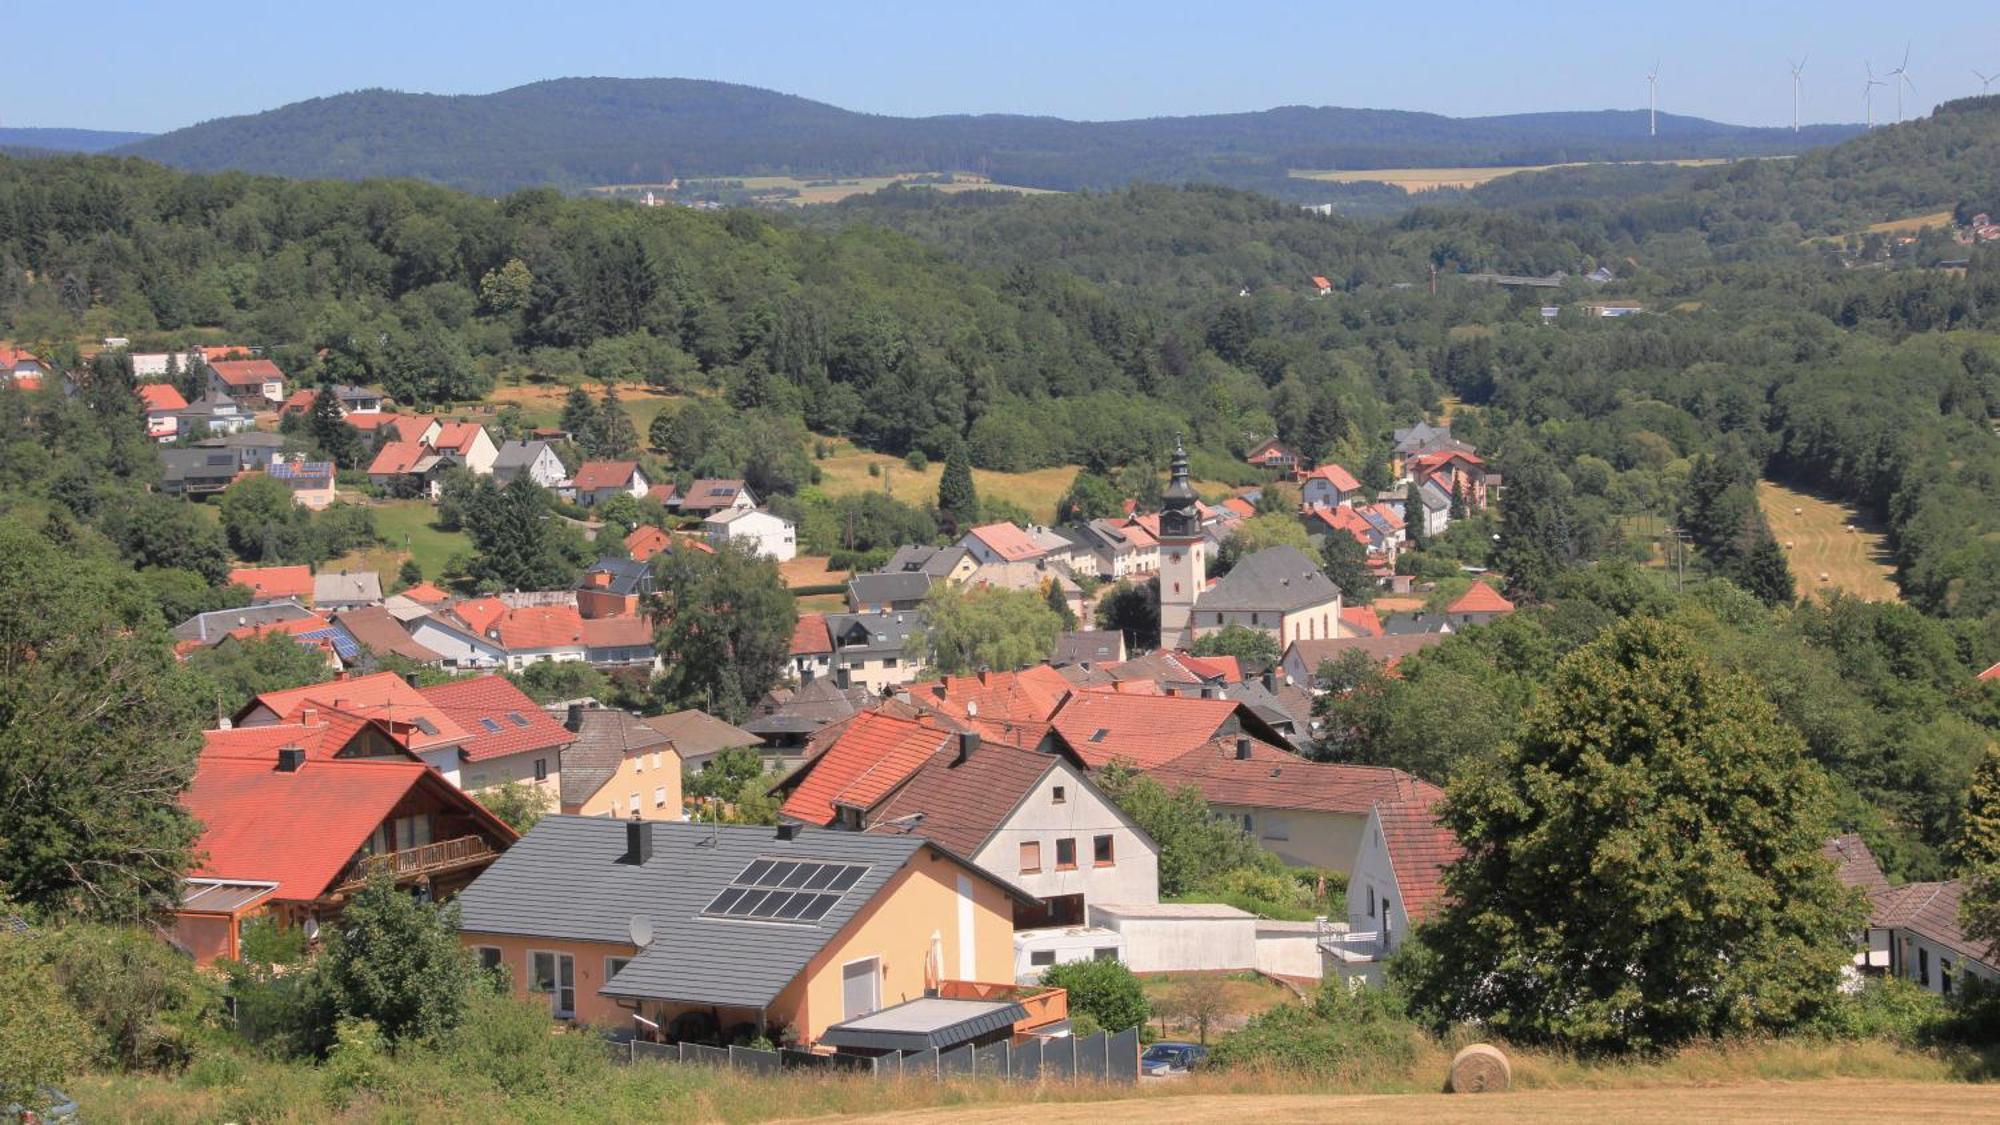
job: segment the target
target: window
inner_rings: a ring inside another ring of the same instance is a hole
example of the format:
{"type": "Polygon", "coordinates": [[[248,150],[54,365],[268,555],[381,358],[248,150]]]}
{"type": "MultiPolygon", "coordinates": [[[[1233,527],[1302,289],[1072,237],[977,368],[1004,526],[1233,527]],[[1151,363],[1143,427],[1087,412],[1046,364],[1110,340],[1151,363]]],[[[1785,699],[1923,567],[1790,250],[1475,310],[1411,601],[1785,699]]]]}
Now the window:
{"type": "Polygon", "coordinates": [[[656,787],[653,794],[654,806],[658,808],[664,807],[666,803],[666,789],[662,786],[656,787]]]}
{"type": "Polygon", "coordinates": [[[640,793],[634,792],[630,794],[629,806],[630,810],[634,816],[638,815],[641,809],[641,798],[640,793]]]}
{"type": "Polygon", "coordinates": [[[1019,871],[1024,874],[1040,873],[1041,869],[1040,841],[1027,841],[1020,844],[1019,871]]]}
{"type": "Polygon", "coordinates": [[[1056,959],[1055,950],[1037,950],[1031,952],[1030,957],[1031,966],[1038,967],[1054,966],[1056,959]]]}
{"type": "Polygon", "coordinates": [[[1053,787],[1052,794],[1052,804],[1062,804],[1066,803],[1066,787],[1059,785],[1053,787]]]}
{"type": "Polygon", "coordinates": [[[553,1014],[558,1018],[572,1018],[575,1013],[575,978],[574,959],[571,955],[540,951],[529,953],[529,991],[549,995],[553,1014]]]}
{"type": "Polygon", "coordinates": [[[899,661],[894,657],[884,658],[883,665],[884,668],[897,668],[899,661]]]}
{"type": "Polygon", "coordinates": [[[1266,816],[1262,832],[1263,839],[1284,841],[1289,839],[1288,830],[1288,824],[1283,818],[1266,816]]]}
{"type": "Polygon", "coordinates": [[[1376,895],[1371,885],[1367,891],[1367,916],[1371,918],[1375,918],[1377,914],[1376,895]]]}
{"type": "Polygon", "coordinates": [[[1930,984],[1929,950],[1921,947],[1918,950],[1918,983],[1925,986],[1930,984]]]}
{"type": "Polygon", "coordinates": [[[498,947],[484,946],[476,946],[475,951],[481,970],[490,972],[499,969],[501,962],[502,952],[498,947]]]}
{"type": "Polygon", "coordinates": [[[1120,961],[1118,947],[1100,947],[1093,950],[1093,959],[1099,961],[1120,961]]]}
{"type": "Polygon", "coordinates": [[[651,753],[651,767],[657,770],[661,767],[660,753],[656,750],[651,753]]]}
{"type": "Polygon", "coordinates": [[[634,756],[633,761],[635,773],[643,773],[646,767],[645,756],[643,753],[634,756]]]}
{"type": "Polygon", "coordinates": [[[546,781],[548,776],[547,758],[537,758],[534,762],[534,779],[539,782],[546,781]]]}
{"type": "Polygon", "coordinates": [[[1098,866],[1112,866],[1115,862],[1114,841],[1112,836],[1108,834],[1094,836],[1093,842],[1094,864],[1098,866]]]}
{"type": "Polygon", "coordinates": [[[625,968],[630,962],[631,958],[621,957],[606,957],[604,980],[609,981],[625,968]]]}
{"type": "Polygon", "coordinates": [[[1941,993],[1946,996],[1950,996],[1953,990],[1952,965],[1950,959],[1940,958],[1940,981],[1941,993]]]}
{"type": "Polygon", "coordinates": [[[842,971],[844,1019],[850,1020],[859,1018],[879,1009],[880,958],[870,957],[843,965],[842,971]]]}
{"type": "Polygon", "coordinates": [[[1074,838],[1061,838],[1056,841],[1056,870],[1073,870],[1076,865],[1076,842],[1074,838]]]}

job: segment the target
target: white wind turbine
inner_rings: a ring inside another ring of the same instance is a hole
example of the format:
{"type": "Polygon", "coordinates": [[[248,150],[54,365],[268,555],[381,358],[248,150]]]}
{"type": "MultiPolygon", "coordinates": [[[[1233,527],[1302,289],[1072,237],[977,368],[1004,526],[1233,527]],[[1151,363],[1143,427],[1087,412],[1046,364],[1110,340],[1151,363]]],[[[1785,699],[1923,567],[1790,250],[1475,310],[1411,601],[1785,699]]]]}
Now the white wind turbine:
{"type": "Polygon", "coordinates": [[[1657,96],[1658,60],[1647,75],[1647,79],[1649,87],[1649,135],[1657,137],[1657,96]]]}
{"type": "Polygon", "coordinates": [[[1867,70],[1867,77],[1864,87],[1864,102],[1865,128],[1872,128],[1872,88],[1888,84],[1874,77],[1871,63],[1865,63],[1867,70]]]}
{"type": "Polygon", "coordinates": [[[1982,84],[1982,97],[1990,92],[1991,85],[1996,79],[2000,79],[2000,75],[1994,75],[1990,76],[1974,68],[1973,72],[1982,84]]]}
{"type": "Polygon", "coordinates": [[[1803,70],[1806,62],[1809,58],[1809,53],[1796,63],[1792,63],[1788,60],[1792,78],[1793,128],[1796,135],[1800,129],[1799,113],[1800,109],[1800,93],[1803,70]]]}
{"type": "Polygon", "coordinates": [[[1889,72],[1889,76],[1896,88],[1897,110],[1897,120],[1900,124],[1903,119],[1903,108],[1902,97],[1904,86],[1907,85],[1911,92],[1915,94],[1915,87],[1907,72],[1909,49],[1907,45],[1902,64],[1889,72]]]}

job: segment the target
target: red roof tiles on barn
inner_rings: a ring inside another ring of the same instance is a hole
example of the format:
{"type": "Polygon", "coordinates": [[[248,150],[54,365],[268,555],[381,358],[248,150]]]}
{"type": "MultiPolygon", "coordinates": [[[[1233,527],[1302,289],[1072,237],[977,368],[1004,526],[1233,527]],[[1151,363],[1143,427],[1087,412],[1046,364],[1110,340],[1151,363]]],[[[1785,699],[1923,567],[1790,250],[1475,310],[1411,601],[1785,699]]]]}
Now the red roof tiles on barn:
{"type": "Polygon", "coordinates": [[[922,719],[908,719],[877,711],[858,714],[840,735],[788,781],[792,790],[779,811],[784,817],[827,826],[836,821],[838,805],[868,809],[908,778],[926,760],[958,736],[922,719]]]}

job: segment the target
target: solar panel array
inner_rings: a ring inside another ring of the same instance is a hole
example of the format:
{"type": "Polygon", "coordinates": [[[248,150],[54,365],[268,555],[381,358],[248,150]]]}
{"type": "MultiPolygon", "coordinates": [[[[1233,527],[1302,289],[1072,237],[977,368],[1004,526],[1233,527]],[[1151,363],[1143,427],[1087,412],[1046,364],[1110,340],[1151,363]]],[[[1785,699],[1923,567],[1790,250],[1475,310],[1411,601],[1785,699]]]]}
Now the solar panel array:
{"type": "Polygon", "coordinates": [[[868,870],[867,865],[774,859],[758,859],[745,868],[701,913],[708,917],[802,923],[816,922],[825,915],[868,870]]]}

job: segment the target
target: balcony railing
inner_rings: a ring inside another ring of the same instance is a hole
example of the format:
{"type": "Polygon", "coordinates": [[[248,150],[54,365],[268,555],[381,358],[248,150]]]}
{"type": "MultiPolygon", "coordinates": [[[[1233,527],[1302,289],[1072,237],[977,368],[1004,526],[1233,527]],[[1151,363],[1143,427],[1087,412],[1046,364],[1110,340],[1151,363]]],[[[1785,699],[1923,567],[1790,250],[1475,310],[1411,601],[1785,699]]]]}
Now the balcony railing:
{"type": "Polygon", "coordinates": [[[1345,923],[1330,922],[1323,918],[1318,920],[1318,944],[1321,950],[1328,955],[1346,962],[1364,962],[1377,960],[1387,955],[1382,932],[1378,930],[1357,931],[1349,929],[1345,923]]]}
{"type": "Polygon", "coordinates": [[[412,848],[363,857],[354,864],[348,877],[338,889],[347,891],[365,884],[372,875],[383,871],[399,882],[415,879],[489,861],[498,856],[497,852],[482,836],[468,835],[412,848]]]}
{"type": "Polygon", "coordinates": [[[940,998],[950,999],[1015,1002],[1021,1004],[1028,1014],[1014,1024],[1014,1034],[1021,1035],[1068,1019],[1067,994],[1065,989],[1048,986],[954,980],[944,980],[939,983],[938,994],[940,998]]]}

